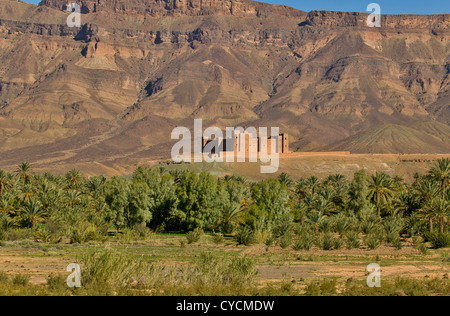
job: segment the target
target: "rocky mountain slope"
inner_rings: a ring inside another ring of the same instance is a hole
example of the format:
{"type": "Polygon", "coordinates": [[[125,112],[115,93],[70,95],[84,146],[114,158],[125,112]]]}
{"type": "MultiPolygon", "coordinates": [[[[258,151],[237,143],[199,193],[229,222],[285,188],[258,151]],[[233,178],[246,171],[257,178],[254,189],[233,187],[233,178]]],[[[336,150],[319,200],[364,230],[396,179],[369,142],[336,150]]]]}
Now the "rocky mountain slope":
{"type": "Polygon", "coordinates": [[[246,0],[124,0],[110,1],[88,0],[78,1],[82,10],[82,28],[69,28],[66,24],[66,0],[44,0],[37,6],[13,0],[0,0],[0,167],[8,167],[25,160],[48,166],[77,164],[90,170],[110,168],[169,156],[171,146],[170,133],[175,126],[191,126],[194,118],[203,118],[207,123],[222,127],[242,125],[277,126],[290,134],[293,149],[301,151],[328,150],[349,150],[355,152],[410,153],[449,153],[450,146],[450,15],[426,16],[384,16],[382,28],[369,28],[365,23],[368,14],[315,11],[308,13],[283,6],[277,6],[246,0]]]}

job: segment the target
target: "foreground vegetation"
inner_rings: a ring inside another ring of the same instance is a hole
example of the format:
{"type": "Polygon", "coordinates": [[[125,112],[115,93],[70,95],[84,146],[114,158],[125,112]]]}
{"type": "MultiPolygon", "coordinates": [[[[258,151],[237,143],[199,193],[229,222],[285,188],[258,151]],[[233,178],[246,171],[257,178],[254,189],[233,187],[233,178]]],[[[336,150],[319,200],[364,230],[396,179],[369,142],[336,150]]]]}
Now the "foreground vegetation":
{"type": "MultiPolygon", "coordinates": [[[[310,253],[314,249],[332,253],[344,250],[361,250],[374,251],[387,245],[397,251],[411,245],[424,256],[432,250],[450,247],[450,238],[448,218],[450,214],[450,160],[441,158],[427,174],[415,174],[415,182],[409,183],[385,173],[369,175],[362,171],[356,172],[352,180],[338,174],[322,180],[315,177],[294,180],[286,174],[257,182],[250,182],[241,177],[231,176],[216,178],[209,174],[159,168],[138,168],[131,177],[85,177],[77,170],[70,171],[63,177],[47,173],[40,175],[34,174],[29,163],[22,163],[14,174],[0,170],[0,246],[9,246],[13,243],[23,241],[53,245],[108,244],[112,241],[129,242],[151,240],[155,234],[174,232],[181,234],[177,247],[183,248],[196,243],[207,234],[214,245],[223,245],[226,240],[238,245],[262,244],[267,253],[274,247],[295,253],[310,253]]],[[[363,280],[347,280],[325,279],[292,283],[262,284],[258,282],[255,258],[249,256],[217,257],[203,251],[196,259],[175,268],[157,262],[107,250],[85,253],[80,261],[83,267],[83,287],[79,289],[67,289],[63,275],[49,276],[46,287],[28,283],[27,276],[0,274],[0,291],[0,295],[16,294],[57,295],[115,294],[132,295],[219,295],[325,295],[330,294],[353,295],[413,295],[434,294],[449,295],[448,278],[423,280],[405,279],[392,279],[386,282],[381,289],[369,289],[363,280]]]]}
{"type": "Polygon", "coordinates": [[[8,273],[0,272],[0,295],[188,295],[340,295],[450,295],[450,283],[447,272],[450,261],[447,250],[430,250],[430,254],[410,253],[407,248],[400,251],[383,246],[375,252],[367,249],[363,251],[343,250],[333,252],[321,251],[315,248],[311,251],[295,251],[274,246],[265,251],[263,246],[236,246],[230,236],[222,243],[217,245],[211,235],[204,235],[196,244],[182,246],[177,242],[183,240],[184,235],[163,235],[153,235],[149,240],[129,242],[113,238],[105,243],[90,242],[82,245],[40,243],[28,241],[5,242],[0,249],[0,258],[23,263],[22,268],[17,267],[8,273]],[[367,288],[365,267],[371,262],[378,262],[383,268],[381,288],[367,288]],[[65,284],[68,273],[64,273],[68,262],[78,262],[82,267],[81,288],[70,288],[65,284]],[[48,267],[56,261],[62,263],[49,273],[48,267]],[[36,283],[36,271],[45,278],[36,283]],[[426,271],[428,275],[418,273],[413,270],[426,271]],[[30,271],[29,267],[36,267],[35,272],[30,271]],[[353,269],[353,274],[344,273],[353,269]]]}

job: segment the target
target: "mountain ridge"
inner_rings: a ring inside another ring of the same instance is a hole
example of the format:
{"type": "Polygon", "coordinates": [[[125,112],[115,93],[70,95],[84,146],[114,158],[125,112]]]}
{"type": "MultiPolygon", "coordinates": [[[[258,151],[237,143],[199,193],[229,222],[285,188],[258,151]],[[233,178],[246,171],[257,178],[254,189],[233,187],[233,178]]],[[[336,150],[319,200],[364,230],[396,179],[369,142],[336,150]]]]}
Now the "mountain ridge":
{"type": "MultiPolygon", "coordinates": [[[[390,131],[401,136],[414,124],[428,136],[430,129],[426,122],[439,121],[447,126],[450,122],[450,15],[426,16],[383,16],[382,28],[369,28],[363,24],[369,14],[317,11],[305,12],[291,8],[244,0],[172,1],[79,1],[83,9],[81,28],[69,28],[65,23],[68,13],[62,0],[44,0],[37,6],[10,0],[0,0],[0,152],[11,157],[63,164],[79,160],[86,164],[127,156],[130,162],[136,157],[152,159],[170,151],[170,132],[176,125],[190,126],[194,118],[204,118],[205,125],[230,126],[277,126],[290,134],[292,149],[301,151],[334,150],[371,151],[361,141],[374,134],[369,132],[387,124],[393,126],[390,131]]],[[[412,133],[409,148],[407,140],[397,147],[388,145],[379,149],[384,152],[411,153],[428,141],[427,150],[439,153],[448,149],[448,138],[436,140],[412,133]]]]}

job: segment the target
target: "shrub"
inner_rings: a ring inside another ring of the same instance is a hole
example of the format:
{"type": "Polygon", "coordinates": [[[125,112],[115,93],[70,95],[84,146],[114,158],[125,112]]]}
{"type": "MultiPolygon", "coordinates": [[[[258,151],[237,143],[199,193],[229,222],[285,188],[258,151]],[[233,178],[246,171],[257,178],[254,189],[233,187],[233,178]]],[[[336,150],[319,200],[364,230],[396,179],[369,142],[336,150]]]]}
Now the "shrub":
{"type": "Polygon", "coordinates": [[[359,235],[357,232],[351,232],[346,235],[346,239],[347,249],[349,249],[360,248],[361,242],[359,235]]]}
{"type": "MultiPolygon", "coordinates": [[[[134,240],[139,238],[138,234],[133,230],[128,228],[126,228],[122,230],[117,236],[120,241],[126,242],[130,242],[134,240]]],[[[83,241],[85,241],[84,236],[83,234],[83,241]]]]}
{"type": "Polygon", "coordinates": [[[220,244],[224,242],[225,240],[224,235],[221,233],[216,233],[214,234],[213,235],[213,240],[215,244],[220,244]]]}
{"type": "Polygon", "coordinates": [[[6,232],[6,236],[5,240],[11,241],[15,241],[29,239],[34,237],[31,229],[12,229],[7,231],[6,232]]]}
{"type": "Polygon", "coordinates": [[[272,235],[267,236],[265,240],[264,239],[264,244],[268,247],[270,247],[275,243],[276,239],[276,237],[275,236],[271,234],[272,235]]]}
{"type": "Polygon", "coordinates": [[[415,240],[414,243],[418,250],[424,255],[426,255],[428,252],[428,248],[426,244],[427,243],[425,243],[420,240],[415,240]]]}
{"type": "Polygon", "coordinates": [[[365,240],[364,238],[364,243],[370,248],[368,249],[374,250],[381,246],[381,241],[379,237],[379,236],[371,234],[371,235],[366,236],[365,240]]]}
{"type": "Polygon", "coordinates": [[[383,220],[383,227],[388,235],[399,235],[402,231],[405,228],[406,224],[405,220],[400,216],[396,215],[390,215],[383,220]]]}
{"type": "Polygon", "coordinates": [[[334,228],[334,231],[340,234],[341,235],[343,235],[349,231],[353,228],[353,221],[349,218],[345,216],[340,214],[337,215],[335,220],[333,224],[334,228]]]}
{"type": "Polygon", "coordinates": [[[319,282],[315,281],[312,281],[306,286],[304,295],[305,294],[307,296],[319,296],[321,295],[321,291],[319,282]]]}
{"type": "Polygon", "coordinates": [[[202,229],[198,228],[193,229],[195,230],[189,232],[186,234],[186,238],[189,245],[190,244],[195,243],[199,241],[203,233],[202,229]]]}
{"type": "Polygon", "coordinates": [[[66,277],[65,277],[61,274],[50,274],[47,279],[47,284],[50,289],[55,290],[60,290],[65,289],[67,288],[66,277]]]}
{"type": "Polygon", "coordinates": [[[398,233],[396,232],[387,232],[386,235],[386,242],[389,243],[394,244],[400,240],[400,237],[398,233]]]}
{"type": "Polygon", "coordinates": [[[429,233],[425,235],[427,240],[432,244],[433,248],[437,249],[442,248],[446,248],[450,246],[450,235],[449,233],[433,232],[434,233],[429,233]]]}
{"type": "Polygon", "coordinates": [[[344,244],[344,240],[341,238],[334,238],[333,247],[336,250],[342,249],[342,248],[344,244]]]}
{"type": "Polygon", "coordinates": [[[84,237],[82,233],[79,229],[75,228],[76,229],[73,229],[70,239],[70,244],[81,243],[83,243],[84,239],[84,237]]]}
{"type": "Polygon", "coordinates": [[[10,280],[10,278],[8,274],[2,271],[0,271],[0,284],[3,283],[8,283],[10,280]]]}
{"type": "Polygon", "coordinates": [[[321,281],[313,281],[308,284],[305,289],[305,295],[310,296],[328,296],[335,295],[337,292],[337,280],[334,278],[330,278],[328,279],[324,279],[321,281]]]}
{"type": "Polygon", "coordinates": [[[254,243],[254,234],[252,230],[249,227],[245,226],[244,227],[240,227],[234,237],[234,240],[240,245],[250,245],[254,243]]]}
{"type": "Polygon", "coordinates": [[[314,244],[315,236],[313,233],[309,232],[307,232],[300,236],[295,243],[293,247],[296,250],[305,250],[309,251],[313,246],[314,244]]]}
{"type": "Polygon", "coordinates": [[[374,234],[382,230],[382,226],[380,224],[380,220],[377,216],[370,216],[363,218],[360,222],[360,231],[367,235],[370,234],[374,234]]]}
{"type": "Polygon", "coordinates": [[[321,241],[321,248],[324,250],[332,250],[334,246],[334,239],[333,235],[329,233],[326,233],[322,236],[321,241]]]}
{"type": "Polygon", "coordinates": [[[333,223],[331,219],[327,218],[325,218],[318,224],[319,230],[320,232],[327,233],[331,231],[332,229],[333,223]]]}
{"type": "Polygon", "coordinates": [[[94,241],[98,239],[98,235],[96,230],[94,226],[91,226],[87,228],[83,235],[83,241],[85,242],[94,241]]]}
{"type": "Polygon", "coordinates": [[[11,282],[15,285],[22,286],[27,286],[29,282],[30,278],[28,275],[19,274],[15,275],[11,282]]]}
{"type": "Polygon", "coordinates": [[[269,232],[269,231],[261,229],[255,229],[253,233],[254,238],[253,242],[256,243],[265,243],[269,236],[274,236],[272,237],[276,238],[274,233],[269,232]]]}
{"type": "Polygon", "coordinates": [[[329,279],[325,279],[320,285],[321,296],[322,295],[327,296],[336,294],[337,292],[337,288],[336,290],[337,285],[337,281],[335,278],[331,278],[329,279]]]}
{"type": "Polygon", "coordinates": [[[392,244],[397,250],[401,250],[403,247],[403,243],[402,245],[401,238],[400,237],[396,238],[393,242],[392,240],[392,244]]]}
{"type": "Polygon", "coordinates": [[[280,237],[279,244],[282,249],[284,249],[288,247],[292,244],[293,237],[291,233],[287,233],[280,237]]]}
{"type": "Polygon", "coordinates": [[[53,235],[50,231],[45,228],[41,228],[37,230],[36,230],[34,234],[35,238],[42,241],[46,243],[51,241],[52,240],[54,236],[53,235]]]}
{"type": "Polygon", "coordinates": [[[153,233],[144,223],[134,224],[134,231],[136,236],[144,240],[151,238],[151,237],[153,233]]]}

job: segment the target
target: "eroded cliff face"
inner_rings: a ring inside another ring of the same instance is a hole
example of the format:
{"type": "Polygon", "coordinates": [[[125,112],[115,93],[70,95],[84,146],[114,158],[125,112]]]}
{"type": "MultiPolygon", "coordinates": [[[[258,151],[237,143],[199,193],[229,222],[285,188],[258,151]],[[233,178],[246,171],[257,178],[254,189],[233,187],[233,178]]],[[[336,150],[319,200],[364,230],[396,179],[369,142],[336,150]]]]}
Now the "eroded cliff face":
{"type": "MultiPolygon", "coordinates": [[[[450,15],[446,14],[441,15],[382,15],[381,26],[385,29],[408,29],[412,30],[423,29],[427,29],[446,30],[450,28],[450,15]]],[[[327,28],[348,27],[353,29],[358,28],[367,28],[367,22],[368,14],[362,13],[337,12],[321,11],[313,11],[308,14],[305,24],[306,23],[310,25],[327,28]]]]}
{"type": "MultiPolygon", "coordinates": [[[[382,28],[369,28],[365,23],[368,14],[315,11],[307,13],[290,8],[248,1],[215,0],[167,1],[78,1],[82,8],[82,28],[69,28],[66,24],[66,0],[45,0],[38,6],[10,0],[0,0],[0,150],[9,150],[10,164],[24,156],[31,157],[38,151],[42,161],[66,161],[81,159],[87,163],[107,157],[160,156],[170,141],[172,127],[200,118],[218,126],[249,125],[277,126],[290,133],[293,147],[301,150],[348,149],[366,151],[369,135],[387,135],[385,125],[393,126],[389,133],[401,133],[418,122],[437,120],[433,129],[423,124],[424,133],[437,141],[422,148],[449,151],[450,95],[450,44],[449,15],[433,16],[383,16],[382,28]]],[[[375,137],[379,152],[409,152],[407,141],[399,147],[375,137]]],[[[416,151],[425,140],[411,137],[411,148],[416,151]]]]}
{"type": "MultiPolygon", "coordinates": [[[[82,0],[77,2],[80,4],[82,12],[87,14],[91,13],[104,12],[122,13],[128,15],[144,15],[153,17],[174,16],[194,16],[217,15],[252,16],[264,17],[271,16],[300,16],[302,12],[285,6],[276,6],[248,0],[134,0],[112,1],[90,0],[82,0]]],[[[42,0],[41,5],[53,8],[59,10],[66,10],[67,2],[64,0],[42,0]]]]}

